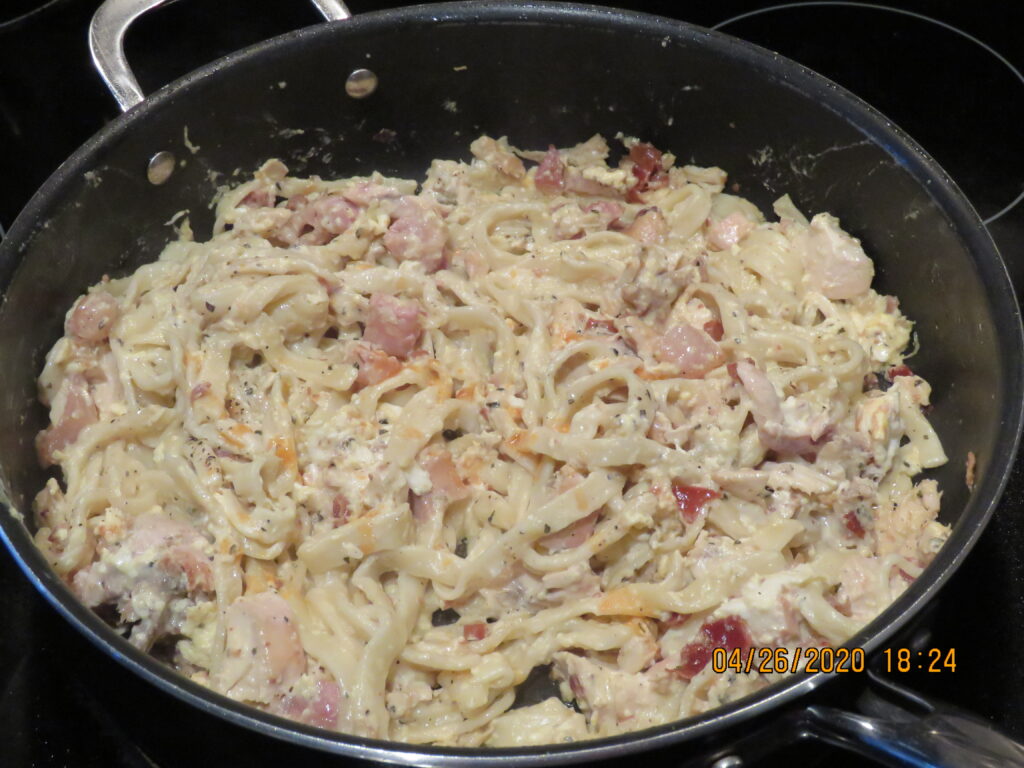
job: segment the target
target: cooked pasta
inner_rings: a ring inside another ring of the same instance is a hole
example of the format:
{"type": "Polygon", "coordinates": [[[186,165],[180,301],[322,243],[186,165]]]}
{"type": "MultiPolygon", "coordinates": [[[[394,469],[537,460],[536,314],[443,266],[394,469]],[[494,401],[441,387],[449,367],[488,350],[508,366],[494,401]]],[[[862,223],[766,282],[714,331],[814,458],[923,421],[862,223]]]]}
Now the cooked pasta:
{"type": "Polygon", "coordinates": [[[711,651],[840,645],[891,603],[924,568],[945,539],[935,481],[912,478],[947,459],[927,417],[930,387],[902,362],[912,329],[893,298],[873,292],[871,259],[829,213],[806,219],[787,196],[775,203],[775,221],[724,189],[727,175],[717,168],[676,167],[674,157],[629,137],[618,163],[600,136],[570,149],[524,153],[488,136],[473,142],[471,163],[435,159],[423,184],[380,176],[334,180],[292,177],[276,159],[219,198],[214,236],[196,243],[186,221],[157,260],[120,279],[105,279],[77,301],[39,379],[52,422],[37,440],[42,460],[61,469],[35,500],[39,547],[87,606],[114,606],[115,624],[135,646],[157,653],[183,674],[229,697],[293,719],[360,736],[457,746],[547,743],[599,737],[677,720],[754,692],[781,675],[714,671],[711,651]],[[550,699],[513,709],[517,687],[537,668],[554,680],[550,699]]]}

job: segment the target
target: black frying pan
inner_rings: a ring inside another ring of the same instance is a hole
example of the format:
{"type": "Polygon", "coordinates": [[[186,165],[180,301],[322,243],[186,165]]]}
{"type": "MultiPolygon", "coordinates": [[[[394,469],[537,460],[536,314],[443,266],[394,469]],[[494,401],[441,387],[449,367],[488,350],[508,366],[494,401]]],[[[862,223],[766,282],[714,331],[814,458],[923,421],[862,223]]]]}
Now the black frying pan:
{"type": "MultiPolygon", "coordinates": [[[[711,754],[730,767],[730,754],[760,754],[781,740],[811,735],[901,765],[1024,765],[1024,750],[974,720],[917,700],[925,711],[914,716],[875,695],[864,698],[867,716],[802,705],[829,676],[799,675],[707,715],[628,735],[581,744],[512,750],[422,748],[319,731],[245,707],[186,680],[134,648],[75,600],[32,544],[28,522],[31,498],[44,481],[32,443],[46,416],[35,400],[35,379],[46,351],[60,335],[65,308],[104,273],[124,274],[155,258],[172,235],[165,222],[186,208],[199,237],[208,234],[213,218],[205,203],[236,168],[250,173],[267,157],[282,157],[295,172],[344,177],[376,170],[395,175],[421,175],[431,157],[465,156],[469,141],[479,134],[506,135],[518,146],[570,145],[597,132],[639,135],[693,163],[725,167],[739,192],[764,208],[785,191],[806,211],[833,211],[876,259],[879,290],[899,295],[904,312],[916,322],[922,349],[913,366],[935,386],[933,420],[951,460],[934,474],[944,491],[942,519],[954,527],[947,546],[903,596],[848,644],[873,651],[910,624],[964,559],[995,507],[1014,456],[1023,419],[1022,336],[1019,312],[1004,265],[979,218],[946,174],[907,136],[851,94],[798,65],[743,42],[682,23],[608,9],[549,3],[458,3],[388,11],[290,33],[201,68],[136,105],[141,97],[117,49],[130,17],[163,0],[108,0],[94,25],[94,51],[126,113],[86,143],[51,177],[19,216],[0,248],[0,404],[0,495],[12,512],[0,515],[0,532],[26,574],[54,606],[93,642],[141,676],[204,711],[282,739],[340,754],[417,764],[579,763],[688,741],[684,755],[711,754]],[[375,92],[359,100],[346,94],[346,77],[366,67],[380,82],[375,92]],[[978,456],[977,485],[969,492],[963,478],[967,451],[978,456]]],[[[338,20],[346,14],[336,0],[314,0],[338,20]]]]}

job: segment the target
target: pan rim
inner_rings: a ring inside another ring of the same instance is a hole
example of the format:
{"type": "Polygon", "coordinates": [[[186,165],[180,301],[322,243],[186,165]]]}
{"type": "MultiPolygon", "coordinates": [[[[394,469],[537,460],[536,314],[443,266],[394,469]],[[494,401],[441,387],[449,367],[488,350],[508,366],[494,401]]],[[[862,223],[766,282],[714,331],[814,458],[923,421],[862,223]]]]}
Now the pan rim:
{"type": "MultiPolygon", "coordinates": [[[[601,6],[503,0],[489,3],[460,2],[407,7],[359,15],[349,20],[312,26],[261,42],[201,67],[157,91],[91,137],[50,176],[18,216],[0,247],[0,292],[5,291],[46,210],[74,178],[90,168],[93,155],[176,98],[187,98],[192,84],[212,76],[228,76],[234,65],[273,49],[297,46],[320,37],[391,27],[397,23],[543,23],[566,26],[591,25],[644,33],[654,39],[667,36],[671,43],[697,44],[758,69],[836,113],[902,164],[930,194],[972,256],[994,317],[1003,320],[996,327],[998,345],[1015,353],[1002,372],[1004,415],[987,471],[961,516],[946,546],[922,578],[846,645],[876,650],[911,621],[938,592],[974,546],[998,504],[1012,468],[1024,422],[1024,330],[1007,268],[979,216],[946,172],[900,128],[850,92],[796,62],[736,38],[681,21],[601,6]]],[[[93,643],[132,672],[188,704],[237,725],[302,746],[354,757],[406,764],[428,765],[532,763],[559,764],[617,757],[715,734],[804,697],[834,676],[822,674],[789,678],[749,697],[706,714],[623,735],[568,745],[516,748],[472,748],[428,747],[327,732],[271,715],[233,701],[187,679],[128,644],[75,599],[45,561],[12,508],[0,517],[0,536],[33,585],[58,612],[93,643]]]]}

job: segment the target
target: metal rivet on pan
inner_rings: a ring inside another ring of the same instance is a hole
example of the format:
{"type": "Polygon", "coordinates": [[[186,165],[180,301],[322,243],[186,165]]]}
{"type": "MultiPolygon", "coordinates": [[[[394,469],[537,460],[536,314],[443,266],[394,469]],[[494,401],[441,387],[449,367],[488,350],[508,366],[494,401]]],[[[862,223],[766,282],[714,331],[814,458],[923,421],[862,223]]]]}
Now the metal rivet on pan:
{"type": "Polygon", "coordinates": [[[147,178],[150,183],[154,185],[160,185],[166,182],[172,174],[175,168],[176,160],[174,155],[168,151],[162,151],[155,154],[150,160],[147,167],[147,178]]]}
{"type": "Polygon", "coordinates": [[[376,89],[378,85],[378,79],[375,73],[368,69],[362,68],[354,71],[348,76],[345,86],[346,91],[349,96],[360,99],[371,95],[376,89]]]}
{"type": "Polygon", "coordinates": [[[712,764],[711,768],[742,768],[743,762],[741,758],[737,756],[729,756],[721,758],[712,764]]]}

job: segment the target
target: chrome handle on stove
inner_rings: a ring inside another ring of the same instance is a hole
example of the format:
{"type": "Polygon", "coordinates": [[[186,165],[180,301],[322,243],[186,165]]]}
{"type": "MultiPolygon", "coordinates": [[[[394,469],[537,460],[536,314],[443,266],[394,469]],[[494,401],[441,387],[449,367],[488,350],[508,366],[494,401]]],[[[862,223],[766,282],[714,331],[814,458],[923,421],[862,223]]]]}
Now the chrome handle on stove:
{"type": "Polygon", "coordinates": [[[1024,747],[979,717],[947,704],[941,703],[909,690],[871,670],[868,674],[870,684],[858,703],[860,714],[831,707],[809,706],[801,717],[805,736],[870,758],[883,765],[899,768],[1024,768],[1024,747]]]}
{"type": "MultiPolygon", "coordinates": [[[[131,68],[124,51],[124,38],[131,25],[146,13],[175,0],[105,0],[93,16],[89,28],[89,45],[94,65],[122,111],[126,112],[143,101],[145,96],[131,68]]],[[[327,21],[340,21],[352,17],[343,0],[310,0],[327,21]]]]}

